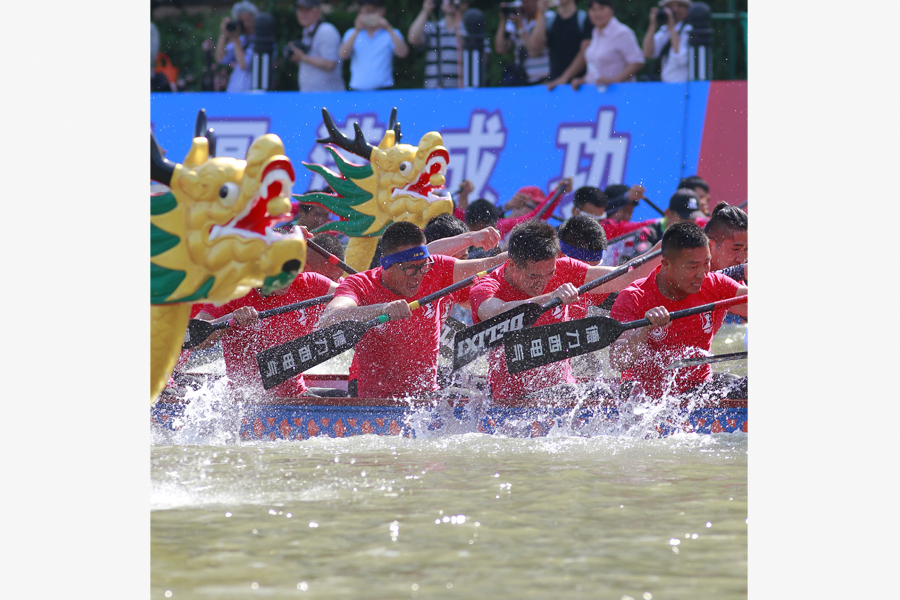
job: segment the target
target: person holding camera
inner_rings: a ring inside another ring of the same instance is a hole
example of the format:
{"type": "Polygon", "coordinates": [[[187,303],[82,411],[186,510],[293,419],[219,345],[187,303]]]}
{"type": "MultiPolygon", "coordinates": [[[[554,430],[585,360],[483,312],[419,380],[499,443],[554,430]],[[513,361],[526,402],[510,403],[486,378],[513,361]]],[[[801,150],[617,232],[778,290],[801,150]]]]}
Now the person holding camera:
{"type": "Polygon", "coordinates": [[[321,8],[321,0],[296,0],[296,15],[298,22],[302,27],[302,39],[296,42],[289,42],[285,50],[286,58],[299,65],[298,85],[300,92],[345,91],[345,86],[342,74],[339,52],[341,37],[335,26],[323,20],[321,8]]]}
{"type": "Polygon", "coordinates": [[[390,88],[394,86],[393,71],[393,57],[405,58],[408,54],[409,49],[401,33],[386,20],[384,0],[360,0],[360,8],[353,27],[344,34],[339,50],[339,55],[342,60],[351,59],[350,68],[351,75],[349,86],[351,90],[373,90],[390,88]]]}
{"type": "Polygon", "coordinates": [[[494,49],[498,55],[513,51],[513,64],[510,69],[505,69],[501,85],[525,85],[539,83],[549,76],[549,55],[545,47],[538,51],[533,42],[536,20],[538,0],[516,0],[512,2],[501,3],[499,25],[495,36],[494,49]]]}
{"type": "Polygon", "coordinates": [[[252,90],[252,60],[253,50],[251,38],[254,32],[254,24],[258,10],[256,6],[247,0],[243,0],[234,5],[231,12],[231,17],[225,17],[220,24],[220,31],[216,46],[216,61],[221,64],[230,65],[232,69],[226,92],[243,92],[252,90]]]}
{"type": "MultiPolygon", "coordinates": [[[[429,21],[429,17],[436,7],[436,0],[424,0],[422,10],[410,26],[407,38],[410,44],[426,50],[424,87],[428,89],[443,88],[459,88],[461,79],[463,39],[467,34],[463,21],[463,15],[469,8],[467,0],[442,0],[441,8],[444,18],[436,22],[429,21]]],[[[488,54],[490,47],[487,36],[484,38],[484,55],[488,54]]]]}
{"type": "Polygon", "coordinates": [[[616,19],[611,0],[589,0],[588,16],[593,26],[591,41],[585,50],[584,55],[587,71],[584,77],[576,77],[570,83],[575,91],[584,83],[592,83],[601,88],[613,83],[634,81],[635,75],[644,65],[644,57],[633,30],[616,19]]]}
{"type": "Polygon", "coordinates": [[[693,0],[660,0],[659,7],[650,8],[650,24],[642,42],[643,55],[648,59],[662,57],[661,66],[661,82],[684,82],[688,80],[689,60],[688,47],[691,25],[685,22],[693,0]]]}

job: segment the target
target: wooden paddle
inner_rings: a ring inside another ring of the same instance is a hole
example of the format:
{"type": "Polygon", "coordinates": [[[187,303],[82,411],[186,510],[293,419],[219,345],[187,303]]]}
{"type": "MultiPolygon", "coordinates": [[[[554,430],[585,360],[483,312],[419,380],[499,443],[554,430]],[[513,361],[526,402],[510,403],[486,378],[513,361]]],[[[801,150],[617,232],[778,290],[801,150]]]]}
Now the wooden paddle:
{"type": "MultiPolygon", "coordinates": [[[[646,326],[652,323],[646,318],[623,323],[611,318],[598,316],[547,325],[509,333],[504,340],[505,354],[509,373],[513,374],[598,350],[609,346],[626,331],[646,326]]],[[[731,298],[669,313],[672,320],[748,302],[748,295],[742,295],[731,298]]]]}
{"type": "MultiPolygon", "coordinates": [[[[329,359],[339,355],[353,347],[360,341],[367,331],[388,321],[388,315],[384,314],[365,322],[346,321],[322,328],[310,334],[265,350],[256,355],[263,386],[267,390],[329,359]]],[[[410,310],[415,310],[445,296],[470,285],[478,278],[497,269],[501,265],[496,265],[490,269],[476,274],[415,301],[409,303],[410,310]]]]}
{"type": "Polygon", "coordinates": [[[307,245],[321,255],[330,263],[341,268],[345,272],[352,275],[358,273],[358,272],[346,263],[337,258],[336,256],[314,242],[310,239],[306,240],[307,245]]]}
{"type": "MultiPolygon", "coordinates": [[[[200,319],[191,319],[185,334],[182,350],[193,348],[205,341],[213,332],[238,325],[233,317],[219,323],[213,323],[200,319]]],[[[326,303],[333,299],[333,294],[327,295],[259,312],[257,317],[262,319],[290,312],[310,306],[326,303]]]]}
{"type": "MultiPolygon", "coordinates": [[[[456,333],[453,343],[453,372],[474,360],[492,348],[499,346],[503,341],[505,333],[530,327],[546,312],[562,304],[558,298],[541,305],[525,303],[456,333]]],[[[660,255],[661,251],[657,250],[636,258],[613,271],[578,288],[579,295],[627,273],[660,255]]]]}
{"type": "Polygon", "coordinates": [[[746,359],[749,352],[743,352],[699,357],[675,361],[666,367],[666,369],[675,369],[727,361],[746,359]]]}

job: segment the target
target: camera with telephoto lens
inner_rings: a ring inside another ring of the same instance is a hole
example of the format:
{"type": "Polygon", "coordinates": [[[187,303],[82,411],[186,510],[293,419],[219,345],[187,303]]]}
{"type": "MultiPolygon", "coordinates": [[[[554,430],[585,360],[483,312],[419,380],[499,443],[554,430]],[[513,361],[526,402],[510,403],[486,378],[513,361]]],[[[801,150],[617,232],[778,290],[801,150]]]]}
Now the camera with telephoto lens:
{"type": "Polygon", "coordinates": [[[522,4],[521,0],[516,0],[512,2],[502,3],[501,2],[500,7],[504,15],[508,17],[516,15],[520,13],[521,11],[522,4]]]}
{"type": "Polygon", "coordinates": [[[661,8],[657,11],[655,19],[657,27],[660,27],[668,23],[668,14],[661,8]]]}
{"type": "Polygon", "coordinates": [[[233,33],[234,32],[240,30],[241,33],[244,33],[244,26],[242,21],[238,20],[239,21],[231,21],[226,24],[226,30],[233,33]]]}
{"type": "MultiPolygon", "coordinates": [[[[285,45],[281,52],[283,53],[285,58],[289,58],[294,55],[294,52],[289,45],[285,45]]],[[[300,43],[297,39],[293,41],[288,44],[294,44],[294,48],[300,49],[300,43]]]]}

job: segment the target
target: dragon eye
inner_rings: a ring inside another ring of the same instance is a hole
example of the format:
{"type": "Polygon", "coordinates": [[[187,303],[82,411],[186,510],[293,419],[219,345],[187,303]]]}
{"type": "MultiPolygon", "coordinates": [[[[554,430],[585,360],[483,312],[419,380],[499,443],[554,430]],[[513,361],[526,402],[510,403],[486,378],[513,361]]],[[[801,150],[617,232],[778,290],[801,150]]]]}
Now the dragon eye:
{"type": "Polygon", "coordinates": [[[219,195],[224,205],[229,206],[233,205],[239,196],[239,188],[234,182],[227,182],[219,189],[219,195]]]}
{"type": "Polygon", "coordinates": [[[412,170],[412,164],[408,161],[404,161],[400,163],[399,168],[400,173],[405,175],[410,173],[412,170]]]}

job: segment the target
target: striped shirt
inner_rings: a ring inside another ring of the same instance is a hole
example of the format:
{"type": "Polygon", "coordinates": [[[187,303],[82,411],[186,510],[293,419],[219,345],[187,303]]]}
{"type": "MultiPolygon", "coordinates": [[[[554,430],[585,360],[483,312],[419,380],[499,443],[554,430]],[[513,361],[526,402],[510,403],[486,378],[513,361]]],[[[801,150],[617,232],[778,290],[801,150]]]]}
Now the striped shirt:
{"type": "MultiPolygon", "coordinates": [[[[449,31],[443,18],[436,25],[432,20],[426,23],[423,32],[426,50],[424,87],[428,89],[443,88],[458,88],[461,68],[461,58],[458,51],[466,34],[464,26],[461,20],[458,27],[459,37],[456,30],[449,31]],[[440,47],[440,61],[438,52],[440,47]]],[[[485,35],[484,44],[484,54],[490,53],[489,40],[485,35]]]]}
{"type": "MultiPolygon", "coordinates": [[[[524,42],[518,34],[514,24],[511,20],[507,20],[506,25],[507,38],[515,45],[516,60],[519,60],[520,47],[524,58],[521,62],[527,74],[529,83],[536,83],[544,80],[548,77],[550,69],[549,54],[546,47],[541,55],[533,57],[528,57],[527,53],[524,49],[524,42]]],[[[523,29],[525,33],[530,33],[536,24],[535,20],[523,17],[522,21],[523,25],[523,29]]]]}

